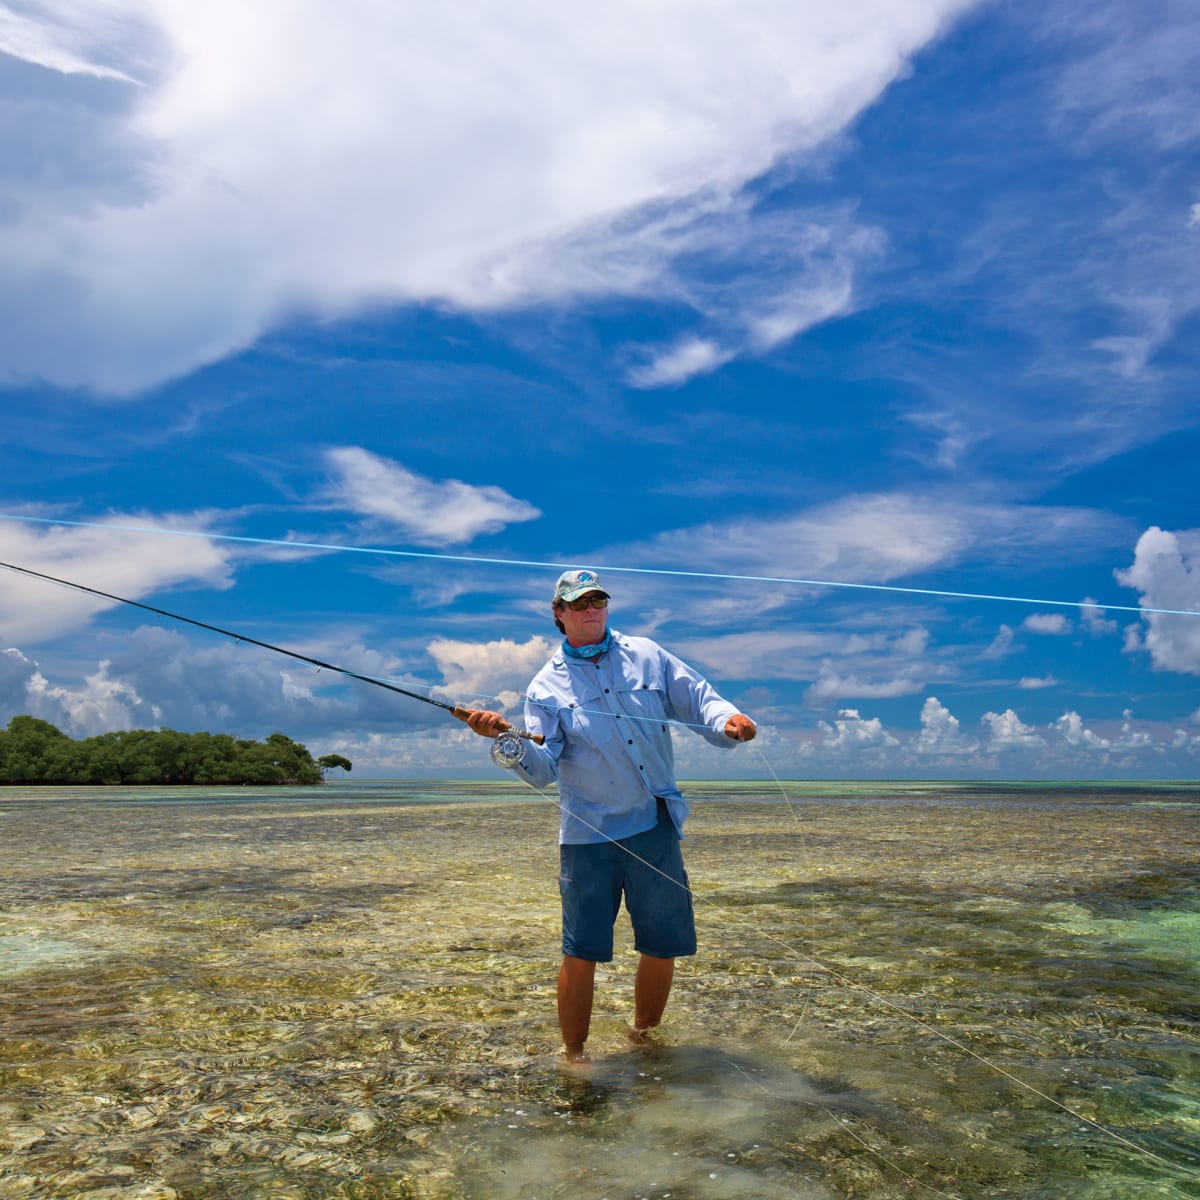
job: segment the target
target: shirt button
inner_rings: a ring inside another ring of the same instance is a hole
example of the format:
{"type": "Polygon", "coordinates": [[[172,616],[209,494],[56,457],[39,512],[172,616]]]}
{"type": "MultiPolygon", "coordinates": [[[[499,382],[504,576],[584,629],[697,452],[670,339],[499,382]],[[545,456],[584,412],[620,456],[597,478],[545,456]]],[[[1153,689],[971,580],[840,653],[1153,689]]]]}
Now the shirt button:
{"type": "Polygon", "coordinates": [[[639,771],[644,770],[644,765],[639,765],[639,771]]]}
{"type": "Polygon", "coordinates": [[[605,694],[609,694],[610,690],[611,689],[605,688],[604,691],[605,694]]]}
{"type": "Polygon", "coordinates": [[[627,743],[627,744],[631,745],[633,744],[633,740],[628,738],[627,743]]]}

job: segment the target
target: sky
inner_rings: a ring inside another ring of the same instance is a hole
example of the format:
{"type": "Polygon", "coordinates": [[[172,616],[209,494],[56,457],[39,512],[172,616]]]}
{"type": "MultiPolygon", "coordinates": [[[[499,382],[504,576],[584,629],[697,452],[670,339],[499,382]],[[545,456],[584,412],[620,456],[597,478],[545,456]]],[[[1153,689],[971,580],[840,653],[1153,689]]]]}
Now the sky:
{"type": "MultiPolygon", "coordinates": [[[[1189,0],[842,0],[660,0],[584,9],[547,0],[465,0],[455,6],[346,0],[0,0],[0,560],[178,613],[466,706],[497,708],[519,721],[523,687],[557,646],[548,606],[559,569],[599,568],[617,630],[656,638],[760,724],[760,740],[726,754],[677,729],[681,777],[1195,779],[1200,758],[1200,195],[1200,10],[1189,0]]],[[[372,777],[488,774],[487,745],[439,709],[147,612],[0,570],[0,722],[28,712],[75,736],[158,726],[261,738],[278,729],[372,777]]]]}

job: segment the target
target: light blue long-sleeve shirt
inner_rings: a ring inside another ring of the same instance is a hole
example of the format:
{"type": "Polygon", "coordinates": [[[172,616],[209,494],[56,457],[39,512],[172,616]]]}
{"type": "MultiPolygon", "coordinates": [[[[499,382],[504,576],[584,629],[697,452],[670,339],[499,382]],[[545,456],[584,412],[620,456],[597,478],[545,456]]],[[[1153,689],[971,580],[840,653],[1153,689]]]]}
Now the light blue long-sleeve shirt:
{"type": "Polygon", "coordinates": [[[560,843],[589,843],[628,837],[654,827],[657,819],[656,796],[666,800],[675,827],[681,831],[689,808],[676,783],[669,721],[686,723],[714,745],[731,748],[738,743],[723,733],[725,722],[737,712],[701,675],[648,638],[628,637],[613,630],[611,648],[595,660],[575,659],[559,651],[535,676],[526,692],[525,723],[527,730],[545,735],[544,746],[524,740],[522,761],[513,769],[536,788],[558,782],[561,810],[560,843]]]}

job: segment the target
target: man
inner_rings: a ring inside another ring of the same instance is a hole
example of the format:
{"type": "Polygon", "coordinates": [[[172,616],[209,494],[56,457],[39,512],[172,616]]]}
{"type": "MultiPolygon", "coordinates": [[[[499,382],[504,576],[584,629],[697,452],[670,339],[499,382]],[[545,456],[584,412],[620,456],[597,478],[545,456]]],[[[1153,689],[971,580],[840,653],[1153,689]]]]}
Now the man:
{"type": "MultiPolygon", "coordinates": [[[[572,570],[558,578],[552,604],[554,622],[565,638],[560,651],[539,671],[527,689],[524,722],[530,732],[544,735],[544,746],[522,740],[520,760],[511,766],[538,789],[558,782],[561,813],[560,837],[563,955],[558,982],[558,1014],[567,1060],[583,1062],[592,1011],[595,965],[613,958],[613,929],[623,894],[640,956],[636,977],[633,1040],[640,1041],[660,1023],[672,985],[675,957],[696,953],[693,906],[679,843],[688,806],[675,782],[670,720],[692,726],[709,742],[726,748],[755,737],[756,725],[723,698],[694,670],[647,638],[629,637],[607,627],[609,595],[594,570],[572,570]]],[[[501,714],[479,709],[470,713],[467,724],[479,735],[494,738],[510,726],[501,714]]]]}

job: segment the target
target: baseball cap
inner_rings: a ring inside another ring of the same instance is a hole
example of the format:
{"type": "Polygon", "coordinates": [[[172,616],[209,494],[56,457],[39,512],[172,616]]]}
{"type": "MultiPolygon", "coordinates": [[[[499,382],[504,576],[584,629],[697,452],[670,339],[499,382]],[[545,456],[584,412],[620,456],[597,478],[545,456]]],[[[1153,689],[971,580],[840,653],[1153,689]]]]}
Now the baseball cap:
{"type": "Polygon", "coordinates": [[[599,592],[607,597],[609,593],[602,587],[598,573],[590,569],[578,569],[564,572],[557,581],[554,596],[554,603],[572,601],[592,592],[599,592]]]}

